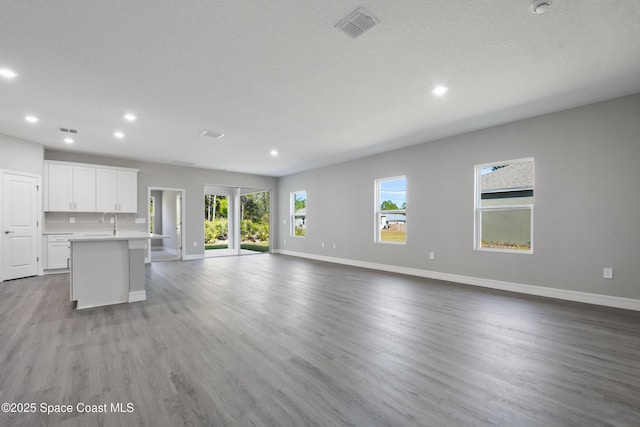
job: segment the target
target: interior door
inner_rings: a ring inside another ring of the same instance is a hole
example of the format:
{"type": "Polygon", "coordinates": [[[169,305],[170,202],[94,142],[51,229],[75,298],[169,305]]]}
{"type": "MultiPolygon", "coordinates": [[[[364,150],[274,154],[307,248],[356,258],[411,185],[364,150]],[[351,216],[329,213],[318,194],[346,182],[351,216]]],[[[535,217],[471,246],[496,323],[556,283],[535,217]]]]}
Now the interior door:
{"type": "Polygon", "coordinates": [[[179,259],[182,259],[182,200],[182,196],[179,192],[176,197],[176,227],[177,243],[176,241],[177,247],[176,252],[179,259]]]}
{"type": "Polygon", "coordinates": [[[3,249],[3,261],[2,280],[6,280],[37,275],[38,271],[38,181],[36,177],[7,173],[2,173],[3,225],[2,229],[3,249]]]}

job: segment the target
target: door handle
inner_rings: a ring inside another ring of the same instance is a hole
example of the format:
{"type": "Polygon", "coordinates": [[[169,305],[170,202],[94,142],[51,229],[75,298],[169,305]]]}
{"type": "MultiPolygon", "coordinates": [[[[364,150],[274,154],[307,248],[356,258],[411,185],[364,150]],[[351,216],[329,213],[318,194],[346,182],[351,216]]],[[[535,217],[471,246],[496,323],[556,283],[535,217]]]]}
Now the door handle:
{"type": "Polygon", "coordinates": [[[3,233],[6,234],[12,234],[16,233],[13,231],[7,230],[3,233]]]}

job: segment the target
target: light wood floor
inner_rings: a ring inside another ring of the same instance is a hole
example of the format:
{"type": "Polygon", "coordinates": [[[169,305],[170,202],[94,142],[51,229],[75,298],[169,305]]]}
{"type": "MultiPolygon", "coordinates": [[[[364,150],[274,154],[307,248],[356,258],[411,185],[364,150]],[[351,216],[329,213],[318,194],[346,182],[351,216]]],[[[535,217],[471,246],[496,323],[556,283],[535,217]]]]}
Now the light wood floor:
{"type": "Polygon", "coordinates": [[[276,255],[156,263],[148,267],[147,301],[75,312],[68,300],[68,274],[23,279],[0,284],[0,402],[71,404],[133,403],[135,412],[115,414],[0,414],[0,425],[129,426],[253,426],[414,426],[640,426],[640,313],[549,300],[276,255]]]}

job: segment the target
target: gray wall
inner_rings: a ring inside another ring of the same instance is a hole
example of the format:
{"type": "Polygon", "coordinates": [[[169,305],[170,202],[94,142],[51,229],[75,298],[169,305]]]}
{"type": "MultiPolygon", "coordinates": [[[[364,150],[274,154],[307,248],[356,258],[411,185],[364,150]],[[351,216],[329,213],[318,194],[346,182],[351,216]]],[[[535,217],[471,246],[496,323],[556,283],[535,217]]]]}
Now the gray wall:
{"type": "Polygon", "coordinates": [[[43,175],[43,161],[44,149],[42,145],[1,134],[0,135],[0,169],[34,174],[39,175],[43,175]]]}
{"type": "MultiPolygon", "coordinates": [[[[186,218],[182,219],[185,223],[186,243],[185,255],[202,255],[204,251],[204,184],[213,184],[254,188],[275,189],[277,178],[185,167],[99,156],[71,152],[46,150],[44,156],[48,160],[54,160],[106,165],[141,169],[138,175],[138,217],[147,218],[148,205],[147,192],[148,187],[172,188],[185,189],[185,203],[186,218]]],[[[136,230],[147,231],[148,224],[135,224],[136,230]]]]}
{"type": "Polygon", "coordinates": [[[274,243],[280,249],[313,254],[569,290],[640,299],[638,249],[640,242],[640,95],[634,95],[474,132],[358,160],[281,178],[278,185],[277,232],[274,243]],[[474,165],[525,157],[535,158],[534,251],[532,255],[473,251],[474,203],[474,165]],[[407,175],[407,245],[374,244],[374,179],[407,175]],[[289,193],[298,190],[307,190],[307,237],[289,237],[289,193]],[[604,266],[614,267],[614,280],[602,279],[604,266]],[[435,251],[435,261],[428,260],[428,251],[435,251]]]}

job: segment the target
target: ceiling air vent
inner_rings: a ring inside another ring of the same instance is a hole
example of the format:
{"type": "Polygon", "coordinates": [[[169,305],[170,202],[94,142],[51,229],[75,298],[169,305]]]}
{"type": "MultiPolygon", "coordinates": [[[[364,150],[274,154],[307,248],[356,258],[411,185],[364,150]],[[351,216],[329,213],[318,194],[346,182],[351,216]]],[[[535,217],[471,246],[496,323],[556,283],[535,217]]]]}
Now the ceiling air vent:
{"type": "Polygon", "coordinates": [[[348,16],[339,22],[336,27],[354,39],[358,37],[372,28],[379,23],[379,20],[362,8],[358,8],[348,16]]]}
{"type": "Polygon", "coordinates": [[[206,130],[205,130],[200,133],[201,136],[213,137],[212,138],[218,139],[224,136],[224,134],[216,131],[206,130]]]}
{"type": "Polygon", "coordinates": [[[77,134],[79,132],[75,129],[65,128],[60,127],[62,128],[59,128],[61,132],[77,134]]]}

